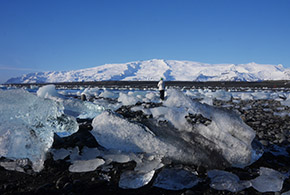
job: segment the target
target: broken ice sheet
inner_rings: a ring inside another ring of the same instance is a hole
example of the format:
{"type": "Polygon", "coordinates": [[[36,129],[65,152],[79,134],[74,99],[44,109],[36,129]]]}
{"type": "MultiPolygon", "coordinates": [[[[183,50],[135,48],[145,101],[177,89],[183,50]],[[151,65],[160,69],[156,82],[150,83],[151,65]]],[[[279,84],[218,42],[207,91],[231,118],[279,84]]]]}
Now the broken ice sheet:
{"type": "Polygon", "coordinates": [[[144,173],[132,171],[127,171],[121,174],[121,175],[119,182],[119,187],[125,189],[136,189],[146,185],[150,182],[154,175],[155,171],[154,170],[147,173],[144,173]]]}
{"type": "Polygon", "coordinates": [[[179,190],[191,188],[196,185],[198,184],[199,180],[195,174],[191,172],[184,170],[178,169],[174,169],[164,168],[158,175],[153,185],[156,187],[157,187],[169,190],[179,190]]]}
{"type": "Polygon", "coordinates": [[[251,181],[253,189],[254,187],[257,191],[262,192],[277,192],[281,191],[284,182],[285,176],[279,172],[269,168],[264,167],[260,167],[260,169],[259,174],[261,175],[251,181]]]}
{"type": "Polygon", "coordinates": [[[232,173],[220,170],[210,170],[212,171],[208,171],[208,176],[211,180],[210,187],[217,190],[226,190],[232,192],[238,192],[243,190],[251,186],[251,182],[249,181],[240,181],[239,177],[236,175],[232,173]]]}

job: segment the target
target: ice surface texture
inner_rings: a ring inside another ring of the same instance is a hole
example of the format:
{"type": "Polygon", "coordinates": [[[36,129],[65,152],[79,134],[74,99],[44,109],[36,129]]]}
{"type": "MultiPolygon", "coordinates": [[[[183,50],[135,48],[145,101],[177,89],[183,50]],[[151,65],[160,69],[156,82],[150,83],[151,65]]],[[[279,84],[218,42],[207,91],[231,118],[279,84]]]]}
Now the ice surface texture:
{"type": "Polygon", "coordinates": [[[138,123],[134,123],[112,112],[105,111],[94,119],[92,124],[94,128],[91,132],[99,143],[103,146],[109,149],[117,149],[128,152],[142,152],[161,155],[185,163],[189,163],[211,167],[222,167],[231,165],[233,166],[242,167],[247,165],[254,161],[253,156],[253,151],[251,144],[255,136],[255,132],[241,120],[239,116],[234,112],[205,105],[191,99],[180,92],[173,90],[168,90],[169,95],[168,99],[164,102],[162,107],[147,109],[142,109],[146,113],[150,113],[155,117],[144,122],[145,126],[138,123]],[[199,114],[211,121],[210,124],[191,124],[184,118],[190,114],[195,115],[199,114]]]}
{"type": "Polygon", "coordinates": [[[125,189],[136,189],[141,187],[149,183],[153,177],[155,172],[156,171],[151,171],[147,173],[130,171],[127,171],[123,173],[122,172],[119,183],[119,187],[125,189]]]}
{"type": "Polygon", "coordinates": [[[224,171],[218,170],[212,170],[208,172],[208,175],[210,179],[211,177],[211,182],[210,186],[215,189],[220,190],[225,190],[233,192],[238,192],[246,188],[248,188],[252,186],[253,188],[260,192],[277,192],[281,191],[286,176],[277,171],[274,170],[269,168],[263,167],[261,167],[259,171],[260,175],[254,179],[245,181],[241,181],[238,176],[232,173],[224,171]]]}
{"type": "Polygon", "coordinates": [[[96,170],[99,166],[103,165],[106,162],[102,159],[96,158],[97,159],[84,160],[80,160],[74,161],[72,165],[70,165],[69,170],[71,172],[87,172],[96,170]]]}
{"type": "Polygon", "coordinates": [[[191,188],[196,185],[199,181],[199,180],[196,175],[188,171],[187,171],[180,169],[181,170],[175,169],[171,169],[165,168],[159,173],[155,181],[154,182],[154,186],[156,187],[163,188],[169,190],[180,190],[188,188],[191,188]]]}
{"type": "Polygon", "coordinates": [[[263,167],[261,167],[259,173],[261,175],[251,181],[252,185],[257,191],[262,192],[278,192],[282,189],[285,177],[285,175],[284,175],[279,172],[269,168],[263,167]]]}
{"type": "Polygon", "coordinates": [[[225,190],[233,192],[238,192],[247,188],[251,186],[251,182],[249,181],[241,181],[238,176],[232,173],[220,170],[212,170],[208,172],[208,177],[211,178],[211,182],[210,186],[215,189],[218,190],[225,190]]]}
{"type": "Polygon", "coordinates": [[[40,98],[23,90],[16,90],[0,91],[0,116],[1,114],[0,123],[0,155],[8,158],[15,159],[28,158],[32,161],[34,170],[38,171],[42,170],[45,154],[51,146],[53,142],[53,136],[54,132],[68,132],[72,133],[78,131],[78,125],[74,118],[64,115],[63,106],[58,103],[51,100],[40,98]]]}

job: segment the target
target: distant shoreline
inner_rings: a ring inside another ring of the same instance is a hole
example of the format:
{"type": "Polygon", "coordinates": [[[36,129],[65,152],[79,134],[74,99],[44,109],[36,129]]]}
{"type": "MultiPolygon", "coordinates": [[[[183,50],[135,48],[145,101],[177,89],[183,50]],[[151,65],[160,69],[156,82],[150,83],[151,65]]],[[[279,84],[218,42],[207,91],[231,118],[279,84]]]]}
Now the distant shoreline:
{"type": "MultiPolygon", "coordinates": [[[[274,81],[257,81],[253,82],[241,81],[187,81],[165,81],[167,87],[172,87],[196,88],[212,87],[219,88],[247,87],[254,88],[290,88],[290,80],[276,80],[274,81]]],[[[54,84],[58,88],[65,87],[69,88],[88,87],[101,87],[118,88],[122,87],[133,88],[155,88],[158,81],[90,81],[86,82],[71,82],[49,83],[24,83],[6,84],[2,84],[3,86],[10,87],[22,87],[41,86],[50,84],[54,84]]]]}

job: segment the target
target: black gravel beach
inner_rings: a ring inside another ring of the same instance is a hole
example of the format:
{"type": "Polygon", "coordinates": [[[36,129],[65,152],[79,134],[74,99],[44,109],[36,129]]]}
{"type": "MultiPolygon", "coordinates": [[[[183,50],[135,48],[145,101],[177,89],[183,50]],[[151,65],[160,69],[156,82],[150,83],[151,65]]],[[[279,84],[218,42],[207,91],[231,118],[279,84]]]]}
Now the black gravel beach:
{"type": "MultiPolygon", "coordinates": [[[[119,178],[121,173],[126,170],[132,170],[136,166],[135,162],[121,163],[117,163],[113,162],[106,170],[99,168],[95,171],[80,173],[75,173],[69,172],[68,168],[70,164],[66,159],[54,161],[52,155],[48,152],[43,171],[38,172],[34,172],[29,164],[23,167],[24,172],[10,171],[0,167],[0,194],[181,194],[185,195],[196,194],[277,194],[275,193],[262,193],[257,191],[251,187],[236,193],[220,190],[220,191],[210,188],[210,181],[203,166],[198,166],[172,163],[169,167],[193,170],[197,172],[202,181],[192,188],[176,191],[163,189],[152,186],[152,182],[145,186],[134,190],[126,190],[118,187],[119,178]]],[[[290,108],[282,105],[279,101],[273,100],[252,100],[236,101],[233,99],[229,101],[214,100],[213,104],[217,107],[226,107],[225,109],[234,110],[239,113],[244,122],[252,128],[256,133],[256,140],[259,146],[264,149],[264,154],[260,159],[244,169],[231,167],[224,170],[237,174],[241,180],[249,180],[258,176],[258,171],[260,167],[266,167],[271,168],[282,173],[288,173],[290,169],[290,115],[276,115],[282,110],[290,113],[290,108]],[[288,156],[282,155],[274,155],[275,150],[277,150],[276,146],[283,148],[288,152],[288,156]],[[250,109],[243,109],[246,107],[250,109]]],[[[271,90],[275,93],[275,90],[281,90],[288,91],[290,88],[290,82],[283,81],[265,82],[209,82],[205,83],[201,82],[166,82],[167,86],[181,88],[217,88],[243,90],[246,88],[256,89],[257,88],[271,90]]],[[[100,147],[94,137],[89,133],[92,129],[91,120],[78,120],[79,126],[79,131],[68,137],[61,138],[55,135],[53,148],[57,149],[62,148],[73,148],[77,146],[82,149],[85,146],[91,148],[96,147],[100,147]]],[[[100,83],[68,83],[56,84],[57,87],[66,87],[71,88],[81,86],[88,87],[117,87],[148,88],[156,86],[156,82],[121,82],[109,81],[100,83]]],[[[116,112],[125,117],[141,122],[139,113],[131,111],[129,107],[123,106],[116,112]]],[[[289,177],[285,179],[281,193],[286,192],[290,190],[290,181],[289,177]]],[[[19,87],[28,86],[23,84],[13,85],[19,87]]],[[[7,160],[2,157],[1,161],[7,160]]]]}

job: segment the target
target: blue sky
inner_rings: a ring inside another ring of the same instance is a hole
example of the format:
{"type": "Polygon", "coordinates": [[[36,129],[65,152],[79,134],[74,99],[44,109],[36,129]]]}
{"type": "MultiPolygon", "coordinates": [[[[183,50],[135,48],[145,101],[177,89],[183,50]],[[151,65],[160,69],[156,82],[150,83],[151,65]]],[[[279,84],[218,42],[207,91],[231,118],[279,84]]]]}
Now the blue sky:
{"type": "Polygon", "coordinates": [[[246,63],[253,62],[265,64],[282,64],[286,67],[290,67],[290,0],[284,0],[0,0],[0,83],[11,77],[19,76],[25,73],[43,71],[73,70],[92,67],[109,63],[120,63],[141,60],[155,59],[186,60],[210,63],[246,63]]]}

